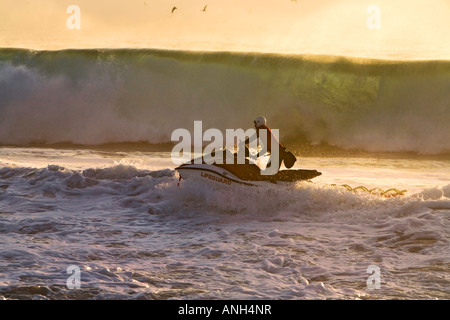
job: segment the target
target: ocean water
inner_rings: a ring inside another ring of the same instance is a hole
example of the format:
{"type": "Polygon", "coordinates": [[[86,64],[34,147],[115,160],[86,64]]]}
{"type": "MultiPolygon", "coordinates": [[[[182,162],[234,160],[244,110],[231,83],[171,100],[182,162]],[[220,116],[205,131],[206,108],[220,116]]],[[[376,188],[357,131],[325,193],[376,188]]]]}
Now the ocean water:
{"type": "Polygon", "coordinates": [[[4,147],[0,149],[0,296],[6,299],[444,299],[450,298],[450,195],[450,160],[428,160],[339,157],[322,158],[310,157],[299,158],[296,167],[318,169],[324,174],[310,182],[262,187],[239,186],[232,188],[182,180],[180,185],[168,152],[108,151],[76,149],[20,148],[4,147]],[[403,195],[389,197],[361,190],[349,191],[343,184],[371,188],[407,190],[403,195]],[[66,271],[72,265],[80,269],[79,288],[68,288],[67,281],[73,274],[66,271]],[[371,288],[369,265],[379,268],[379,289],[371,288]]]}
{"type": "Polygon", "coordinates": [[[0,298],[11,299],[450,299],[450,63],[446,61],[390,61],[336,57],[290,56],[249,53],[210,53],[146,50],[85,50],[37,51],[18,49],[0,49],[0,298]],[[259,188],[243,186],[229,189],[187,180],[179,180],[170,157],[170,135],[177,127],[192,130],[194,120],[203,120],[203,128],[251,128],[254,117],[265,114],[272,128],[279,128],[281,141],[299,157],[295,168],[316,169],[323,174],[309,182],[284,185],[274,184],[259,188]]]}

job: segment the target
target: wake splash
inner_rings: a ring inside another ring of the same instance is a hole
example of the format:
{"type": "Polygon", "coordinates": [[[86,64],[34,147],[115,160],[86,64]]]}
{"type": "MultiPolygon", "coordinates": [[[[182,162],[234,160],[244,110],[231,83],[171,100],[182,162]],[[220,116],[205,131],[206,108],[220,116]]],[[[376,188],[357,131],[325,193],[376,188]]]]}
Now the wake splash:
{"type": "Polygon", "coordinates": [[[152,144],[169,142],[172,131],[181,127],[190,130],[195,120],[202,120],[206,128],[249,128],[256,115],[265,114],[273,128],[279,128],[282,141],[292,143],[322,143],[343,148],[358,148],[370,151],[408,151],[426,154],[437,154],[450,152],[450,61],[430,61],[418,62],[363,60],[327,57],[278,56],[247,53],[205,53],[147,50],[95,50],[33,51],[3,48],[0,52],[0,145],[52,144],[64,142],[87,145],[144,141],[152,144]]]}
{"type": "Polygon", "coordinates": [[[348,215],[360,215],[374,217],[389,215],[395,216],[404,214],[404,210],[413,212],[427,210],[450,210],[450,185],[425,189],[418,193],[388,197],[374,193],[349,191],[347,187],[310,182],[303,182],[287,185],[269,185],[262,187],[236,186],[233,188],[221,187],[183,179],[180,185],[174,170],[166,169],[152,171],[139,169],[129,165],[120,164],[112,167],[80,170],[71,170],[53,164],[41,169],[4,167],[0,169],[0,198],[2,202],[0,208],[2,212],[38,212],[52,210],[56,203],[62,211],[70,211],[74,208],[64,208],[65,202],[74,204],[89,211],[100,203],[109,203],[125,209],[130,209],[134,212],[145,212],[151,214],[165,214],[185,217],[200,212],[232,217],[238,215],[242,218],[269,220],[274,219],[290,219],[294,217],[325,217],[329,214],[348,215]]]}

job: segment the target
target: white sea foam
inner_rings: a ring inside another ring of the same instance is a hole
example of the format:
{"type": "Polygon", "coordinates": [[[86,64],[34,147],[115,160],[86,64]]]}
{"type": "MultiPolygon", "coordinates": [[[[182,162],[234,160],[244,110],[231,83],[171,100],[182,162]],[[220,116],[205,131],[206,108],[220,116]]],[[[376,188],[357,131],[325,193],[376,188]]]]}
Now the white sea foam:
{"type": "Polygon", "coordinates": [[[341,159],[309,159],[310,166],[321,162],[328,173],[318,181],[287,186],[270,185],[260,188],[238,187],[234,189],[215,188],[183,179],[180,185],[167,154],[161,153],[158,159],[143,161],[148,155],[137,153],[106,154],[89,151],[49,151],[46,158],[54,164],[24,167],[16,165],[23,162],[41,164],[43,152],[23,153],[23,149],[4,148],[2,159],[11,165],[0,165],[0,239],[3,246],[0,255],[0,295],[7,298],[55,299],[59,298],[132,299],[185,299],[323,299],[448,298],[450,293],[445,279],[450,261],[448,225],[450,216],[449,182],[438,178],[448,171],[448,164],[425,160],[404,162],[395,167],[392,161],[378,159],[378,168],[368,159],[353,159],[353,167],[366,167],[366,171],[343,170],[341,159]],[[388,198],[360,191],[354,193],[334,182],[357,182],[360,178],[372,185],[386,187],[393,181],[390,176],[376,175],[376,171],[382,172],[387,165],[394,176],[403,175],[402,188],[410,181],[413,191],[397,197],[388,198]],[[70,290],[65,286],[67,278],[66,270],[69,265],[78,265],[81,271],[81,290],[70,290]],[[379,266],[381,274],[381,290],[371,290],[366,286],[368,265],[379,266]],[[414,173],[427,167],[436,169],[434,180],[420,179],[414,173]],[[140,164],[140,168],[125,164],[130,158],[140,164]],[[90,167],[94,158],[99,167],[90,167]]]}

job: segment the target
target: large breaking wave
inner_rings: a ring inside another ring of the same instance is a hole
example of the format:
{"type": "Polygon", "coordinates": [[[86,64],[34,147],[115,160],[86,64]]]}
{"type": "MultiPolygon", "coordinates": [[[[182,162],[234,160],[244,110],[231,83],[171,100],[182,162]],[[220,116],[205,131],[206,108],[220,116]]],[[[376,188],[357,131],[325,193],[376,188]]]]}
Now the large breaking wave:
{"type": "Polygon", "coordinates": [[[33,143],[54,143],[65,142],[90,145],[118,142],[135,142],[162,143],[170,141],[172,130],[179,128],[193,129],[193,120],[203,120],[203,128],[251,128],[253,117],[265,114],[273,128],[279,128],[282,140],[294,143],[323,143],[344,148],[357,148],[372,151],[411,151],[429,155],[450,152],[450,61],[398,61],[358,60],[347,58],[268,55],[249,53],[210,53],[146,50],[89,50],[35,51],[16,49],[1,49],[0,54],[0,144],[26,145],[33,143]]]}

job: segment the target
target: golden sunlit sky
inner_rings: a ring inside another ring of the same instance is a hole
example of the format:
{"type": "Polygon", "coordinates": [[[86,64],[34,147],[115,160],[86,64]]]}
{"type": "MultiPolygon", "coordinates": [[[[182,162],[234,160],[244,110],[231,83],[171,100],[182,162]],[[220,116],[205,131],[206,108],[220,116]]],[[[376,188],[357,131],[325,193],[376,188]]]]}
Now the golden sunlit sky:
{"type": "Polygon", "coordinates": [[[323,54],[388,58],[423,59],[450,59],[450,0],[169,0],[0,0],[0,47],[41,49],[92,48],[159,48],[189,50],[251,51],[303,54],[323,54]],[[67,20],[75,17],[66,10],[71,4],[80,7],[79,29],[68,29],[67,20]],[[375,11],[367,11],[372,6],[379,8],[379,16],[375,17],[375,11]],[[380,28],[373,28],[374,18],[380,28]],[[178,8],[172,13],[173,6],[178,8]]]}

